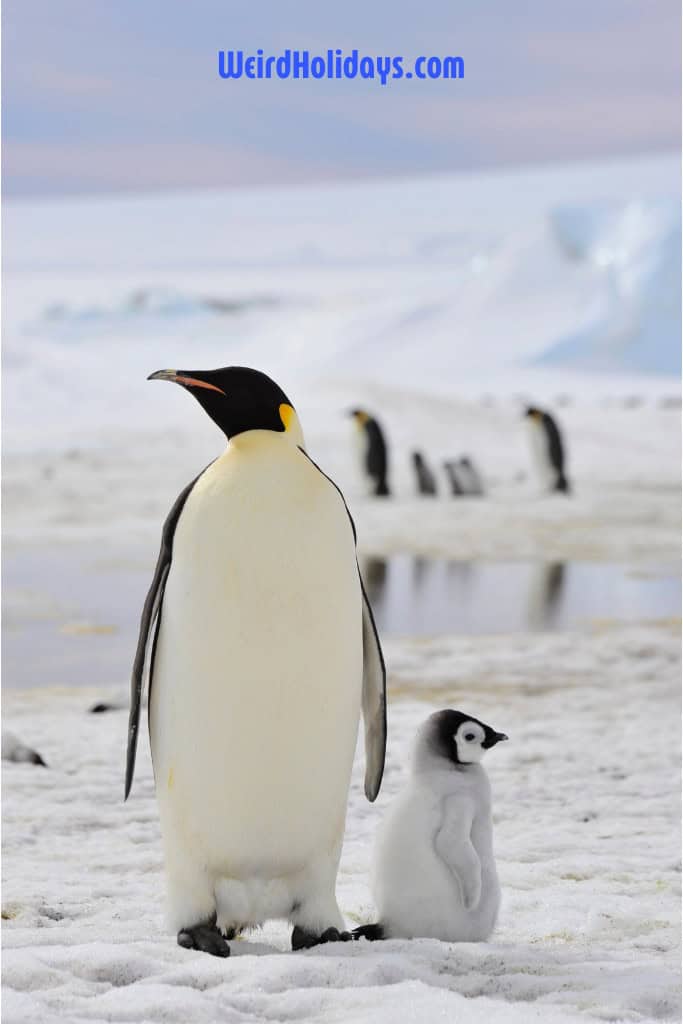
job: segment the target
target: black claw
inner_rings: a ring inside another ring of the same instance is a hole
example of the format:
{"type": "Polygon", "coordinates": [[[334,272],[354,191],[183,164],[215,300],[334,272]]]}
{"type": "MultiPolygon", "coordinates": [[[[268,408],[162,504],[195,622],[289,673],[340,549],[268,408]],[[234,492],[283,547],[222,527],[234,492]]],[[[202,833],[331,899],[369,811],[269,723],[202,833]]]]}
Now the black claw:
{"type": "Polygon", "coordinates": [[[317,944],[319,940],[315,934],[307,931],[297,925],[293,928],[291,939],[292,949],[295,951],[302,949],[309,948],[317,944]]]}
{"type": "Polygon", "coordinates": [[[331,927],[325,930],[319,936],[312,932],[307,931],[299,926],[295,926],[292,933],[292,949],[295,950],[310,948],[320,944],[325,944],[329,942],[348,941],[352,939],[351,933],[344,931],[340,931],[335,927],[331,927]]]}
{"type": "Polygon", "coordinates": [[[384,939],[384,931],[382,925],[378,923],[374,924],[369,924],[358,927],[353,930],[352,936],[355,941],[363,937],[370,941],[375,941],[384,939]]]}
{"type": "Polygon", "coordinates": [[[181,929],[177,935],[177,942],[181,947],[205,952],[218,957],[230,957],[230,947],[217,928],[215,922],[202,924],[189,928],[181,929]]]}

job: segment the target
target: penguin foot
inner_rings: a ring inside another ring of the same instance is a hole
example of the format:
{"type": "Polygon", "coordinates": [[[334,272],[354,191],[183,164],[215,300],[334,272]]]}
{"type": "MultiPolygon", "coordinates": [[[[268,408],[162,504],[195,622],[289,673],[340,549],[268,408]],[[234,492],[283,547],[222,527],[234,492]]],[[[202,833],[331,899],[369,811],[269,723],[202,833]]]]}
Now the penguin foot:
{"type": "Polygon", "coordinates": [[[353,930],[353,939],[357,940],[361,938],[365,938],[369,941],[375,941],[384,939],[384,930],[381,924],[377,923],[360,926],[353,930]]]}
{"type": "Polygon", "coordinates": [[[295,951],[302,949],[306,949],[321,944],[340,941],[344,942],[352,940],[351,932],[346,931],[340,931],[335,927],[331,927],[325,930],[321,935],[317,935],[304,929],[297,925],[292,932],[292,949],[295,951]]]}
{"type": "Polygon", "coordinates": [[[177,934],[177,941],[180,946],[188,949],[192,949],[208,953],[212,955],[225,958],[230,956],[230,947],[216,926],[215,915],[212,920],[192,927],[181,929],[177,934]]]}

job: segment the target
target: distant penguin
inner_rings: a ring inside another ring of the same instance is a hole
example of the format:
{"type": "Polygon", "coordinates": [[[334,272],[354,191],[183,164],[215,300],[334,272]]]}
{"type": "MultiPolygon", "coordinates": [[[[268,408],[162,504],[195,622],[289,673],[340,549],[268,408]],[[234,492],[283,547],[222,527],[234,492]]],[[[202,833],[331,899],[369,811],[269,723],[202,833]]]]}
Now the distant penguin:
{"type": "Polygon", "coordinates": [[[457,497],[465,495],[465,491],[458,470],[457,463],[452,460],[443,462],[443,468],[449,483],[452,495],[457,497]]]}
{"type": "Polygon", "coordinates": [[[125,791],[127,799],[133,779],[145,668],[149,664],[149,733],[166,868],[169,914],[180,946],[224,957],[231,953],[226,938],[273,918],[291,921],[293,949],[348,938],[336,900],[335,885],[344,831],[349,787],[361,708],[365,724],[365,794],[372,802],[379,791],[384,765],[386,730],[384,661],[358,567],[355,529],[341,491],[307,455],[298,416],[283,390],[265,374],[242,366],[208,370],[160,370],[149,379],[174,382],[188,391],[225,435],[226,449],[181,492],[164,523],[157,565],[143,609],[132,676],[125,791]]]}
{"type": "Polygon", "coordinates": [[[26,745],[13,733],[8,730],[2,729],[1,742],[2,760],[17,763],[30,763],[36,765],[47,767],[46,763],[43,759],[40,754],[26,745]]]}
{"type": "Polygon", "coordinates": [[[384,434],[377,420],[362,409],[355,409],[350,412],[358,432],[357,437],[361,471],[368,484],[369,493],[376,496],[391,496],[387,478],[388,470],[388,449],[384,434]]]}
{"type": "Polygon", "coordinates": [[[412,459],[417,481],[417,489],[419,494],[432,496],[437,494],[437,486],[436,479],[434,474],[427,464],[425,459],[421,452],[416,451],[412,453],[412,459]]]}
{"type": "Polygon", "coordinates": [[[457,470],[462,485],[466,494],[474,496],[484,496],[484,487],[482,479],[472,460],[466,456],[462,456],[457,465],[457,470]]]}
{"type": "Polygon", "coordinates": [[[534,407],[528,407],[525,416],[529,425],[532,450],[542,484],[550,491],[568,494],[571,490],[565,474],[565,456],[564,447],[558,424],[549,413],[534,407]]]}
{"type": "Polygon", "coordinates": [[[500,901],[500,890],[493,851],[490,785],[485,771],[479,763],[485,752],[507,736],[461,711],[445,710],[432,714],[418,730],[409,782],[389,809],[374,846],[373,891],[380,922],[354,929],[354,938],[377,939],[427,937],[453,942],[485,941],[495,927],[500,901]]]}

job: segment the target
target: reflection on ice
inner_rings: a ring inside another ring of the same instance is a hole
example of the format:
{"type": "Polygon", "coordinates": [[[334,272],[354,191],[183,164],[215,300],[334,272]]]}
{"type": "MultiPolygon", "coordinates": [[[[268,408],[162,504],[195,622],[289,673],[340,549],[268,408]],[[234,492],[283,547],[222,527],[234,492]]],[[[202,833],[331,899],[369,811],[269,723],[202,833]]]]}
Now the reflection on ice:
{"type": "MultiPolygon", "coordinates": [[[[492,562],[443,559],[403,554],[391,557],[360,557],[360,566],[381,635],[416,637],[443,634],[458,636],[572,630],[597,619],[636,620],[669,618],[680,615],[681,582],[676,570],[635,571],[622,564],[578,562],[492,562]]],[[[145,558],[94,562],[89,556],[43,549],[6,551],[3,566],[4,602],[2,664],[4,687],[95,684],[101,687],[117,686],[129,678],[141,607],[149,582],[150,568],[145,558]]]]}
{"type": "Polygon", "coordinates": [[[361,568],[380,632],[398,635],[431,635],[441,633],[495,633],[568,630],[583,625],[593,619],[656,619],[680,614],[680,577],[665,574],[635,575],[624,565],[597,563],[468,562],[398,555],[387,559],[373,557],[361,560],[361,568]]]}

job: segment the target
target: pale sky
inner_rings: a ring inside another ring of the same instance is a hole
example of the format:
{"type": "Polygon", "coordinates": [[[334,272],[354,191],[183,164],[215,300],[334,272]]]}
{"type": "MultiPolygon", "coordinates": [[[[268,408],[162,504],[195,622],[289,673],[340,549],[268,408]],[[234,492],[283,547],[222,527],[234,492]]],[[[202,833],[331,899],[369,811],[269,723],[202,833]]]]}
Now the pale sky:
{"type": "Polygon", "coordinates": [[[6,196],[310,181],[399,175],[607,157],[680,148],[681,0],[413,0],[137,0],[3,0],[3,183],[6,196]],[[217,72],[218,49],[254,51],[278,54],[286,47],[324,54],[329,48],[392,56],[459,55],[466,61],[464,81],[399,81],[383,87],[376,81],[222,81],[217,72]]]}

